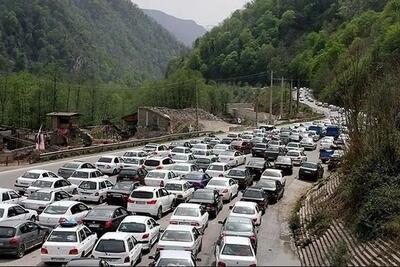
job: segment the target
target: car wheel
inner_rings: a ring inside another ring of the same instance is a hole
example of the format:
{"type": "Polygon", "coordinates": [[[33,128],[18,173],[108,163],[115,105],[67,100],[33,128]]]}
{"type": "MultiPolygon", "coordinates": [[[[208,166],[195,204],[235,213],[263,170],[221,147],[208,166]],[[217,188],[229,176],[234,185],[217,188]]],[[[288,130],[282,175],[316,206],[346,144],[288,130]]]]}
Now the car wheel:
{"type": "Polygon", "coordinates": [[[156,218],[159,219],[163,218],[162,217],[162,207],[160,206],[157,212],[156,218]]]}
{"type": "Polygon", "coordinates": [[[23,244],[19,246],[17,252],[16,256],[18,257],[16,258],[22,258],[25,254],[25,245],[23,244]]]}
{"type": "Polygon", "coordinates": [[[135,264],[135,265],[139,264],[142,260],[142,252],[140,252],[137,260],[135,264]]]}
{"type": "Polygon", "coordinates": [[[171,209],[170,207],[171,211],[173,211],[173,210],[176,206],[176,200],[174,199],[171,204],[171,209]]]}
{"type": "Polygon", "coordinates": [[[112,175],[116,175],[117,173],[117,169],[114,169],[112,173],[112,175]]]}
{"type": "Polygon", "coordinates": [[[102,204],[104,201],[103,196],[100,196],[99,201],[98,199],[98,204],[102,204]]]}
{"type": "Polygon", "coordinates": [[[36,222],[36,216],[33,215],[30,219],[30,221],[35,222],[36,222]]]}

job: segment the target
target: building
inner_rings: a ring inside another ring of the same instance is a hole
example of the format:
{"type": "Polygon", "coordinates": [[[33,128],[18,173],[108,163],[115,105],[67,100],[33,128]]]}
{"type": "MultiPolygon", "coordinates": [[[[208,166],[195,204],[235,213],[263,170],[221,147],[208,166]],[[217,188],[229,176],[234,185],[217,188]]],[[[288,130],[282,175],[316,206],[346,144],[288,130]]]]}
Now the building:
{"type": "Polygon", "coordinates": [[[156,107],[139,107],[137,116],[138,120],[137,122],[138,128],[144,129],[150,131],[171,132],[171,117],[167,113],[167,109],[160,108],[156,107]]]}
{"type": "Polygon", "coordinates": [[[78,128],[78,120],[80,115],[79,113],[67,112],[51,112],[53,113],[48,113],[47,116],[50,117],[51,123],[51,129],[55,130],[58,129],[67,129],[78,128]]]}

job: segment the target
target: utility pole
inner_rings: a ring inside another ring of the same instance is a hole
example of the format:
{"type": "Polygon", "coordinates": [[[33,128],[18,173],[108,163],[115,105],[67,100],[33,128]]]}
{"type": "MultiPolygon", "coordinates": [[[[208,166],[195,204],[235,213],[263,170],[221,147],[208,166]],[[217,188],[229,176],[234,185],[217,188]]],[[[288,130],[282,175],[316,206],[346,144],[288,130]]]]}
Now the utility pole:
{"type": "Polygon", "coordinates": [[[197,81],[195,81],[195,86],[196,102],[196,107],[195,111],[196,115],[196,131],[199,131],[199,124],[198,109],[198,92],[197,81]]]}
{"type": "Polygon", "coordinates": [[[281,77],[281,92],[280,107],[280,116],[282,120],[283,117],[283,109],[284,93],[284,77],[281,77]]]}
{"type": "Polygon", "coordinates": [[[272,106],[273,94],[272,90],[273,84],[273,72],[271,69],[271,78],[270,93],[269,114],[269,120],[271,125],[273,123],[272,118],[272,106]]]}
{"type": "Polygon", "coordinates": [[[296,114],[300,113],[299,112],[299,106],[300,90],[300,82],[298,79],[297,86],[297,99],[296,114]]]}
{"type": "MultiPolygon", "coordinates": [[[[256,122],[256,128],[258,128],[258,93],[259,92],[255,91],[255,105],[256,119],[255,118],[256,122]]],[[[254,89],[257,90],[259,89],[254,89]]]]}
{"type": "Polygon", "coordinates": [[[288,116],[290,120],[290,118],[292,110],[292,105],[293,89],[293,80],[292,78],[290,87],[289,102],[289,110],[288,112],[289,116],[288,116]]]}

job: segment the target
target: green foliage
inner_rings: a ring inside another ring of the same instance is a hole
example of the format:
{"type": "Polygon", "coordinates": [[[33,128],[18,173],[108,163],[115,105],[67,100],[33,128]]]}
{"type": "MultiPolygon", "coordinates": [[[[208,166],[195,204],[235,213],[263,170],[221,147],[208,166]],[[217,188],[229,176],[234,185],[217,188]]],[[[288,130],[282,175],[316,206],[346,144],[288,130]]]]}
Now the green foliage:
{"type": "Polygon", "coordinates": [[[347,266],[349,261],[351,257],[350,253],[348,249],[345,241],[341,240],[336,245],[330,253],[329,257],[328,255],[328,261],[329,259],[330,266],[347,266]]]}

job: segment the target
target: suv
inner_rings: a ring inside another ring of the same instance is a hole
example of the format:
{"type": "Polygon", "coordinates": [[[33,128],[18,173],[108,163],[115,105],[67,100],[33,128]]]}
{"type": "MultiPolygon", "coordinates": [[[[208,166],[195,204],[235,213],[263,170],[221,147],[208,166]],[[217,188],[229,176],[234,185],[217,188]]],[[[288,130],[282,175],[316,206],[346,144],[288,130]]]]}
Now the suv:
{"type": "Polygon", "coordinates": [[[115,175],[118,174],[123,167],[123,162],[122,158],[115,156],[102,156],[95,164],[96,168],[100,170],[103,173],[115,175]]]}
{"type": "Polygon", "coordinates": [[[106,179],[99,178],[95,178],[81,183],[78,188],[79,200],[84,201],[88,201],[102,203],[106,198],[107,192],[114,186],[111,182],[106,179]]]}
{"type": "Polygon", "coordinates": [[[146,159],[144,163],[145,168],[149,171],[157,169],[168,169],[176,163],[170,158],[168,157],[151,157],[153,158],[146,159]]]}

